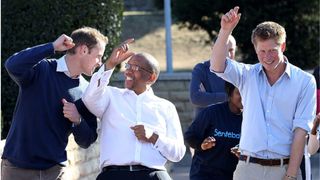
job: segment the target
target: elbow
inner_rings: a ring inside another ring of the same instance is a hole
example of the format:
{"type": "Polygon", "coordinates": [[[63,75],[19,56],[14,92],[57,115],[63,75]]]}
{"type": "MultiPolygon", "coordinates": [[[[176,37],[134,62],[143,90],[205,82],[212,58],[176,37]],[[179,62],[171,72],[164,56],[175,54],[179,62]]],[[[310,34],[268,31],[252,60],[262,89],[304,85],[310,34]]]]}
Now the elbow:
{"type": "Polygon", "coordinates": [[[218,64],[218,62],[215,62],[212,58],[210,61],[210,67],[209,67],[211,72],[222,73],[225,71],[226,63],[225,65],[226,61],[225,61],[218,64]]]}
{"type": "Polygon", "coordinates": [[[186,149],[185,145],[181,145],[177,151],[177,152],[176,156],[169,160],[173,162],[177,162],[181,161],[185,154],[186,150],[186,149]]]}
{"type": "Polygon", "coordinates": [[[200,93],[193,93],[191,94],[190,95],[190,101],[193,105],[198,106],[203,106],[201,102],[201,98],[200,93]]]}
{"type": "Polygon", "coordinates": [[[14,67],[13,63],[10,61],[10,59],[6,60],[5,64],[4,64],[6,69],[8,72],[12,72],[12,70],[14,67]]]}
{"type": "Polygon", "coordinates": [[[85,141],[79,142],[76,143],[82,148],[85,149],[89,148],[91,144],[92,144],[96,141],[97,137],[97,134],[95,134],[95,135],[85,141]]]}

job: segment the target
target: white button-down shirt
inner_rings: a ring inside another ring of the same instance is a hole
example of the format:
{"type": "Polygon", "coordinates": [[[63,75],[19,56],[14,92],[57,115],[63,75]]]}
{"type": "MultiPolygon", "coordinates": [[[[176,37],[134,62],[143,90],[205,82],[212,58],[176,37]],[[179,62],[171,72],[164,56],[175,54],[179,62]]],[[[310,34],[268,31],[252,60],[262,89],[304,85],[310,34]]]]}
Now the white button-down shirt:
{"type": "Polygon", "coordinates": [[[113,70],[104,71],[104,65],[94,74],[86,91],[82,99],[87,108],[101,120],[100,149],[100,167],[111,165],[129,165],[140,164],[152,168],[161,169],[165,170],[164,166],[167,160],[176,162],[181,160],[185,153],[185,147],[179,118],[175,106],[170,102],[159,97],[155,96],[151,88],[138,96],[133,90],[124,89],[108,86],[109,80],[112,74],[113,70]],[[139,141],[135,136],[133,131],[129,128],[139,124],[144,125],[147,134],[154,132],[160,136],[155,144],[143,142],[139,141]]]}
{"type": "Polygon", "coordinates": [[[244,107],[240,144],[240,149],[243,154],[266,159],[275,158],[282,158],[290,156],[291,145],[293,140],[293,130],[298,127],[310,132],[308,124],[314,119],[316,102],[316,86],[315,81],[311,74],[305,72],[286,61],[286,66],[285,71],[275,84],[270,85],[261,64],[250,65],[241,63],[227,59],[226,64],[226,68],[224,73],[215,73],[219,76],[235,85],[239,90],[242,97],[242,103],[244,107]]]}

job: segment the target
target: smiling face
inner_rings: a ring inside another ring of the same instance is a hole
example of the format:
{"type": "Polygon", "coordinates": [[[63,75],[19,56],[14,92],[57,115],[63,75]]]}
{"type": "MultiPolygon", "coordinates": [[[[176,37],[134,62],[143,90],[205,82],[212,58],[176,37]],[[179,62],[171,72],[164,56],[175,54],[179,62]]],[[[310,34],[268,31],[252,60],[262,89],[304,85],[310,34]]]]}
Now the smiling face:
{"type": "Polygon", "coordinates": [[[146,59],[142,56],[138,55],[133,55],[127,63],[126,69],[124,73],[125,79],[125,88],[132,90],[137,94],[140,94],[144,92],[153,82],[153,76],[155,76],[155,74],[152,70],[150,66],[146,65],[148,64],[146,59]]]}
{"type": "Polygon", "coordinates": [[[262,65],[267,73],[276,71],[282,67],[284,66],[284,57],[283,53],[285,49],[285,43],[280,44],[280,45],[273,39],[270,39],[266,40],[257,40],[255,47],[255,50],[258,57],[259,61],[262,65]]]}
{"type": "Polygon", "coordinates": [[[102,62],[102,58],[105,50],[106,43],[99,41],[96,46],[94,46],[90,51],[86,45],[83,45],[84,47],[80,49],[83,51],[81,63],[81,67],[83,71],[83,73],[87,75],[87,76],[91,76],[96,68],[101,66],[102,62]]]}

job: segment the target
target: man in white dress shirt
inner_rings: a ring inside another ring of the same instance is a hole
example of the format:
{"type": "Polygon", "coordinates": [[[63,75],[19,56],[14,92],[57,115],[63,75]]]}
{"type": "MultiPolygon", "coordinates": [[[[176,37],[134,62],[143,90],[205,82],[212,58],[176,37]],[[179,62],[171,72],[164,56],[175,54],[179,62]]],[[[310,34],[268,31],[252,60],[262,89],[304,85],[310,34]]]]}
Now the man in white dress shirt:
{"type": "Polygon", "coordinates": [[[242,127],[240,142],[240,160],[234,173],[234,179],[239,180],[250,180],[254,179],[267,180],[272,179],[276,180],[285,179],[290,180],[301,179],[301,173],[299,168],[303,154],[305,137],[310,128],[307,123],[313,120],[315,112],[316,87],[315,80],[311,75],[303,71],[297,67],[289,63],[288,59],[283,54],[286,47],[286,33],[284,28],[280,25],[274,22],[264,22],[259,24],[252,32],[252,40],[259,62],[253,65],[244,64],[226,58],[225,52],[227,39],[240,20],[239,7],[235,7],[221,17],[221,28],[213,48],[210,68],[219,76],[235,85],[239,90],[242,97],[242,103],[244,107],[242,127]]]}
{"type": "Polygon", "coordinates": [[[183,157],[185,153],[185,147],[179,118],[175,106],[167,100],[156,96],[150,86],[156,82],[160,72],[159,64],[152,55],[145,53],[134,54],[128,51],[128,44],[134,40],[130,39],[114,50],[109,59],[93,76],[87,89],[82,99],[87,108],[101,120],[100,149],[100,166],[102,171],[97,178],[98,180],[109,179],[147,179],[171,179],[164,166],[167,160],[175,162],[180,161],[183,157]],[[109,81],[115,66],[126,60],[130,55],[131,57],[125,65],[125,89],[110,86],[109,81]]]}

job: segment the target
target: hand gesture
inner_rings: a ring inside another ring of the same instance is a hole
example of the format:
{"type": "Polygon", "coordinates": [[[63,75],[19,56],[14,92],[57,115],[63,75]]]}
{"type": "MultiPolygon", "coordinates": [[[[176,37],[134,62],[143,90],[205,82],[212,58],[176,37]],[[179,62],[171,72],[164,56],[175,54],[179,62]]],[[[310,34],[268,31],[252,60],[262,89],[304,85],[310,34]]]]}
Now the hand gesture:
{"type": "Polygon", "coordinates": [[[53,46],[55,51],[65,51],[74,47],[76,45],[72,42],[74,41],[68,36],[64,34],[63,33],[60,37],[53,42],[53,46]]]}
{"type": "Polygon", "coordinates": [[[216,141],[214,137],[210,136],[205,139],[204,140],[201,145],[201,149],[204,150],[210,149],[215,146],[216,141]]]}
{"type": "Polygon", "coordinates": [[[237,145],[234,147],[233,147],[230,149],[232,154],[233,154],[238,158],[240,158],[240,153],[239,144],[237,145]]]}
{"type": "Polygon", "coordinates": [[[145,129],[144,125],[136,125],[132,127],[130,127],[133,131],[138,140],[146,142],[151,142],[151,139],[150,139],[153,134],[153,132],[151,130],[145,129]]]}
{"type": "Polygon", "coordinates": [[[235,7],[228,12],[222,16],[220,24],[221,25],[221,29],[225,30],[232,31],[238,23],[240,19],[241,15],[242,14],[238,13],[239,7],[237,6],[235,7]]]}
{"type": "Polygon", "coordinates": [[[127,40],[120,44],[120,46],[116,47],[113,51],[106,63],[106,69],[111,69],[115,67],[117,65],[121,63],[127,59],[129,57],[133,55],[134,55],[134,53],[129,51],[129,44],[133,42],[134,40],[132,37],[131,39],[127,39],[127,40]]]}
{"type": "Polygon", "coordinates": [[[63,111],[64,117],[69,119],[72,123],[79,124],[80,122],[80,115],[74,103],[69,102],[64,99],[62,99],[63,107],[63,111]]]}

